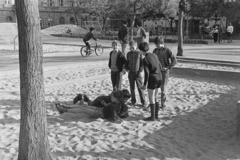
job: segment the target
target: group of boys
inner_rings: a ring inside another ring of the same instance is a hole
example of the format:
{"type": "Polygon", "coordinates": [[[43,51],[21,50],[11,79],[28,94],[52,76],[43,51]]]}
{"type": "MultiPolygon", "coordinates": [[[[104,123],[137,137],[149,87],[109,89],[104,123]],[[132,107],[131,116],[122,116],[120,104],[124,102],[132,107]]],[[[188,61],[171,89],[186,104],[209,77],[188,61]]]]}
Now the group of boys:
{"type": "MultiPolygon", "coordinates": [[[[147,110],[148,106],[147,107],[146,102],[143,89],[142,90],[143,84],[143,56],[139,50],[136,41],[130,41],[129,44],[130,50],[126,55],[125,52],[128,41],[128,30],[126,26],[126,22],[124,21],[122,26],[119,31],[118,36],[122,48],[122,52],[117,50],[117,43],[115,42],[112,43],[113,51],[110,52],[109,63],[109,67],[111,70],[111,79],[113,87],[113,91],[117,91],[124,92],[127,94],[127,90],[121,90],[122,79],[122,75],[126,71],[128,72],[128,76],[130,87],[130,94],[123,100],[119,101],[121,106],[122,112],[118,111],[120,117],[127,117],[127,108],[128,108],[125,104],[127,100],[131,97],[131,103],[133,106],[136,104],[135,85],[136,84],[142,106],[143,106],[144,110],[147,110]],[[120,115],[124,113],[126,115],[120,115]]],[[[166,103],[166,87],[168,82],[169,76],[169,71],[177,62],[176,58],[172,52],[164,44],[164,38],[160,36],[156,37],[154,42],[157,47],[153,50],[153,54],[156,54],[160,63],[162,67],[161,74],[162,78],[161,85],[161,106],[158,108],[164,109],[166,106],[165,101],[166,103]]],[[[79,95],[74,98],[74,105],[78,101],[82,99],[90,105],[92,106],[96,106],[99,108],[106,108],[111,101],[110,95],[108,96],[101,96],[95,99],[92,103],[87,96],[79,95]]],[[[87,33],[83,40],[89,49],[89,45],[88,41],[92,38],[96,40],[92,32],[95,28],[91,28],[89,33],[87,33]]]]}
{"type": "MultiPolygon", "coordinates": [[[[135,84],[136,82],[138,92],[140,97],[140,100],[143,106],[146,107],[146,103],[144,93],[142,89],[141,88],[143,84],[143,75],[142,77],[143,66],[142,59],[143,59],[142,55],[137,48],[138,48],[137,43],[133,41],[130,41],[129,44],[130,50],[126,55],[126,61],[125,68],[128,72],[128,77],[130,85],[131,97],[132,106],[136,104],[135,88],[135,84]]],[[[166,107],[165,103],[166,101],[166,87],[168,82],[169,76],[169,71],[177,62],[175,55],[171,52],[171,50],[164,45],[164,38],[160,36],[157,36],[154,42],[156,46],[156,47],[153,51],[153,53],[157,55],[158,59],[162,66],[162,72],[161,99],[161,107],[162,109],[166,107]]],[[[128,37],[128,33],[126,28],[126,21],[123,21],[123,25],[120,29],[118,34],[118,38],[123,47],[122,48],[122,52],[125,56],[125,51],[128,37]]]]}

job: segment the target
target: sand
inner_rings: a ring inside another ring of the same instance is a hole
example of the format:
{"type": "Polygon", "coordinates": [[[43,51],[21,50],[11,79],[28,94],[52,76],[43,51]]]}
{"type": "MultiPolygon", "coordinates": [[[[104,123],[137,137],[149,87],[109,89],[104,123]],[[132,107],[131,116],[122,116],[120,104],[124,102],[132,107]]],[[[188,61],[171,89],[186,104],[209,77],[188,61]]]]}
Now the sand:
{"type": "MultiPolygon", "coordinates": [[[[207,160],[240,159],[240,146],[235,140],[235,110],[236,102],[240,96],[240,89],[238,84],[221,80],[202,78],[192,78],[186,75],[181,77],[174,75],[171,76],[168,89],[167,109],[159,112],[160,120],[155,122],[146,122],[141,119],[150,115],[148,112],[143,111],[138,107],[133,107],[129,106],[130,116],[120,124],[111,123],[102,119],[94,119],[84,114],[75,114],[65,113],[60,115],[54,107],[52,102],[59,101],[66,104],[72,104],[73,97],[78,93],[84,93],[93,98],[103,94],[109,94],[111,91],[110,73],[105,60],[98,63],[84,63],[77,65],[70,65],[66,67],[59,66],[50,68],[45,68],[44,74],[45,90],[45,96],[47,111],[48,133],[51,150],[57,160],[88,159],[86,160],[96,159],[119,160],[117,159],[136,160],[149,159],[184,160],[188,159],[192,160],[199,159],[207,160]]],[[[18,145],[20,109],[19,98],[19,75],[13,72],[6,75],[1,75],[0,80],[0,147],[0,159],[17,159],[18,145]]],[[[123,78],[123,88],[129,88],[129,85],[126,74],[123,78]]],[[[137,99],[139,103],[139,98],[137,93],[137,99]]]]}
{"type": "MultiPolygon", "coordinates": [[[[98,63],[92,62],[88,62],[79,64],[59,65],[44,68],[45,97],[47,110],[48,136],[51,150],[56,160],[160,160],[235,160],[240,159],[240,143],[236,141],[235,133],[236,127],[236,103],[240,98],[240,88],[239,83],[225,80],[202,77],[191,77],[187,75],[171,75],[168,87],[167,100],[167,108],[159,113],[160,120],[153,122],[146,122],[141,119],[150,115],[148,112],[143,111],[138,107],[133,107],[129,106],[129,117],[120,124],[112,123],[102,119],[94,119],[84,114],[75,114],[65,113],[60,116],[53,104],[57,101],[66,104],[72,104],[73,98],[79,93],[87,94],[92,99],[103,94],[109,94],[112,90],[110,78],[110,72],[107,66],[107,61],[98,61],[98,63]]],[[[19,75],[19,70],[13,70],[10,72],[0,72],[0,160],[16,160],[18,153],[18,142],[20,122],[19,75]]],[[[240,72],[238,68],[224,66],[189,63],[179,63],[177,67],[190,68],[199,68],[215,70],[235,71],[240,72]]],[[[80,48],[50,45],[43,45],[44,53],[63,51],[74,51],[80,48]]],[[[10,44],[0,44],[1,55],[10,54],[16,54],[10,44]]],[[[123,88],[129,88],[129,83],[126,75],[123,76],[123,88]]],[[[137,93],[137,100],[139,103],[139,98],[137,93]]],[[[144,95],[148,96],[146,90],[144,95]]]]}

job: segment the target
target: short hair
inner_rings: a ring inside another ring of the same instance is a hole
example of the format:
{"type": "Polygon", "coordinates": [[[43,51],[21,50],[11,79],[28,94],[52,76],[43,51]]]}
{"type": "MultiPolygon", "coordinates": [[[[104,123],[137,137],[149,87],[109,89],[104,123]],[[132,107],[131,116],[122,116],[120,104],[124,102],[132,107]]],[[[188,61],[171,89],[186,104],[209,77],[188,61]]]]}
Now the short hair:
{"type": "Polygon", "coordinates": [[[160,36],[158,36],[154,39],[154,43],[157,44],[164,44],[164,37],[160,36]]]}
{"type": "Polygon", "coordinates": [[[112,45],[114,44],[118,45],[117,41],[114,41],[113,40],[112,45]]]}
{"type": "Polygon", "coordinates": [[[90,31],[92,31],[96,29],[94,27],[90,27],[90,31]]]}
{"type": "Polygon", "coordinates": [[[119,101],[121,101],[123,97],[123,92],[119,90],[114,91],[112,93],[113,97],[117,99],[119,101]]]}
{"type": "Polygon", "coordinates": [[[138,47],[140,51],[142,51],[147,52],[149,49],[149,44],[147,42],[143,42],[141,43],[140,43],[138,47]]]}
{"type": "Polygon", "coordinates": [[[142,22],[140,21],[138,21],[137,24],[137,26],[141,27],[142,26],[142,22]]]}
{"type": "Polygon", "coordinates": [[[129,43],[130,47],[131,46],[137,45],[137,42],[133,40],[132,39],[129,43]]]}
{"type": "Polygon", "coordinates": [[[127,99],[131,98],[131,94],[130,93],[127,89],[123,89],[122,91],[123,95],[123,98],[129,98],[127,99]]]}
{"type": "Polygon", "coordinates": [[[126,20],[122,20],[122,24],[126,25],[127,23],[127,21],[126,20]]]}

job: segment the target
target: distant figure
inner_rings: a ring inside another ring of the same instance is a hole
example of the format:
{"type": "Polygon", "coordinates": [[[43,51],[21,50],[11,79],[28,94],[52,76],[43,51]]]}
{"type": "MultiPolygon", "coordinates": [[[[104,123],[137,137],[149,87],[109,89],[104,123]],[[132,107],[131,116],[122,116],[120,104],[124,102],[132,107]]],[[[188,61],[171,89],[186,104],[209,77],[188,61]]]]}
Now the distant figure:
{"type": "Polygon", "coordinates": [[[67,27],[65,29],[65,34],[69,34],[72,35],[71,29],[67,27]]]}
{"type": "Polygon", "coordinates": [[[90,46],[89,42],[92,38],[93,39],[96,41],[98,40],[94,37],[93,31],[96,29],[94,27],[90,27],[90,29],[88,33],[83,37],[83,41],[86,45],[87,51],[87,53],[90,53],[90,46]]]}
{"type": "Polygon", "coordinates": [[[215,25],[213,29],[213,37],[214,43],[217,43],[218,39],[218,35],[219,31],[218,25],[215,25]]]}
{"type": "Polygon", "coordinates": [[[138,47],[140,43],[145,42],[146,37],[146,33],[144,28],[142,27],[142,23],[140,20],[137,24],[138,31],[137,32],[136,39],[138,47]]]}
{"type": "Polygon", "coordinates": [[[227,31],[228,43],[232,42],[232,34],[234,29],[231,23],[232,22],[230,22],[227,28],[227,31]]]}
{"type": "Polygon", "coordinates": [[[125,53],[126,47],[128,43],[128,33],[127,22],[125,19],[122,23],[122,27],[119,29],[118,34],[118,40],[119,40],[121,44],[122,52],[124,55],[125,57],[125,53]]]}

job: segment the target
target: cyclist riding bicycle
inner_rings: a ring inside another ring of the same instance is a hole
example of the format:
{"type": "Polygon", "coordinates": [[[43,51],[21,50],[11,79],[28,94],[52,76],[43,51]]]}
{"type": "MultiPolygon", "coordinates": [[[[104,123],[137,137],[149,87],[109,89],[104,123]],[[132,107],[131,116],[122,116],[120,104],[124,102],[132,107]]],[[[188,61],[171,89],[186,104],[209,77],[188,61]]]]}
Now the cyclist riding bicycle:
{"type": "Polygon", "coordinates": [[[90,39],[94,39],[96,41],[98,40],[94,37],[93,32],[95,29],[94,27],[90,27],[90,31],[83,37],[83,41],[86,45],[88,55],[89,53],[90,55],[90,46],[89,41],[90,39]]]}

